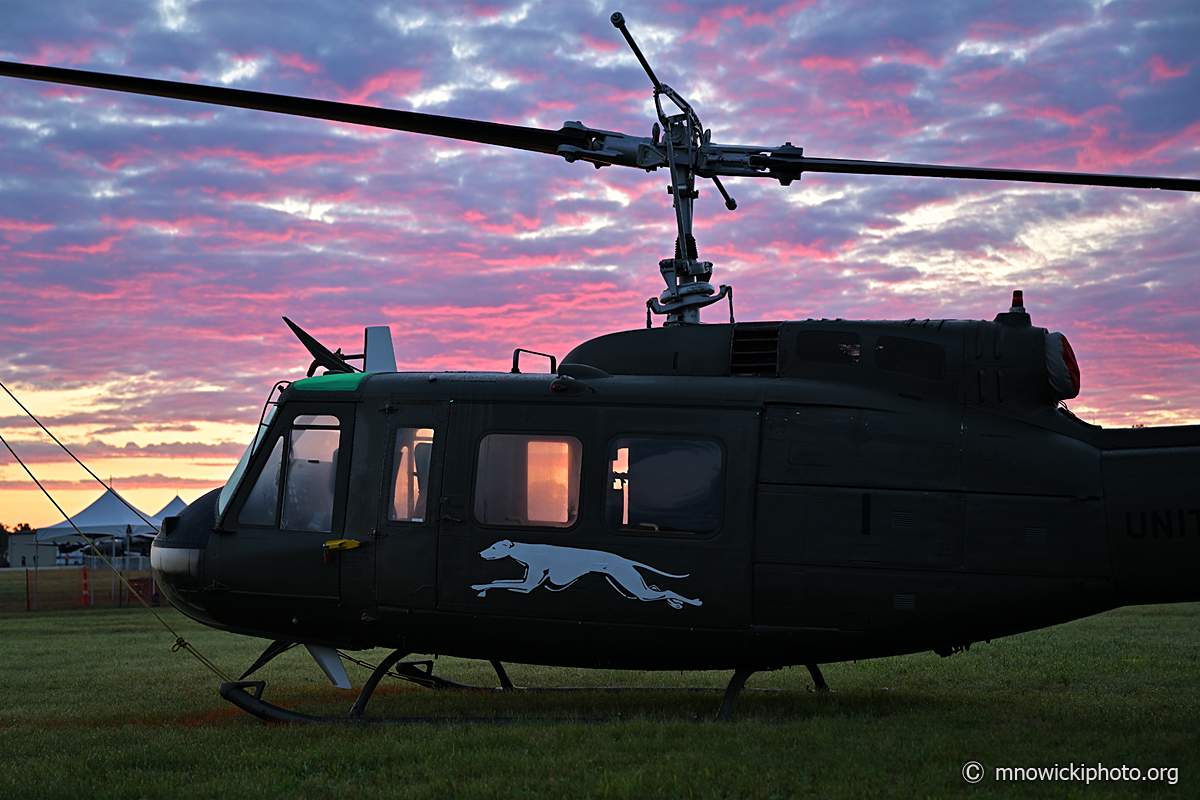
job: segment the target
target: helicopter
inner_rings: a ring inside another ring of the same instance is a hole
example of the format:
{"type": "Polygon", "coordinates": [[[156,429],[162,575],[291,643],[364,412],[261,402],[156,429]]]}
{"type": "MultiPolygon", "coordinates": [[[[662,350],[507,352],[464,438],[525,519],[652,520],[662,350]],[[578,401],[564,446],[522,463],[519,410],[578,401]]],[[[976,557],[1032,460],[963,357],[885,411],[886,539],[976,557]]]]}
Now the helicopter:
{"type": "Polygon", "coordinates": [[[306,379],[278,383],[262,409],[257,432],[229,481],[165,522],[150,551],[155,574],[174,606],[205,625],[272,641],[258,661],[220,693],[240,707],[266,719],[305,719],[262,699],[265,683],[245,679],[288,647],[304,645],[336,686],[350,686],[338,650],[391,649],[350,709],[359,718],[379,680],[390,671],[431,686],[447,686],[426,662],[403,662],[406,654],[430,652],[489,660],[506,688],[505,662],[620,669],[734,669],[717,718],[728,718],[745,679],[755,671],[804,664],[823,688],[818,664],[931,650],[947,656],[981,642],[1131,604],[1200,600],[1192,572],[1200,546],[1200,425],[1111,431],[1086,424],[1060,405],[1080,391],[1079,370],[1066,337],[1036,326],[1020,292],[991,320],[734,322],[732,288],[712,283],[714,264],[702,260],[692,232],[697,179],[710,180],[731,209],[721,177],[766,178],[788,187],[806,172],[944,177],[1198,191],[1196,180],[812,158],[799,147],[716,144],[688,101],[657,78],[618,13],[611,18],[651,80],[658,119],[648,138],[567,123],[555,131],[228,89],[6,63],[3,75],[330,119],[533,151],[602,168],[613,166],[668,172],[677,232],[674,254],[658,264],[666,289],[646,302],[647,327],[593,338],[559,359],[517,348],[510,372],[398,372],[387,328],[367,328],[361,354],[330,350],[289,319],[287,323],[314,359],[306,379]],[[700,324],[702,310],[729,304],[729,323],[700,324]],[[527,371],[530,361],[544,358],[550,373],[527,371]]]}

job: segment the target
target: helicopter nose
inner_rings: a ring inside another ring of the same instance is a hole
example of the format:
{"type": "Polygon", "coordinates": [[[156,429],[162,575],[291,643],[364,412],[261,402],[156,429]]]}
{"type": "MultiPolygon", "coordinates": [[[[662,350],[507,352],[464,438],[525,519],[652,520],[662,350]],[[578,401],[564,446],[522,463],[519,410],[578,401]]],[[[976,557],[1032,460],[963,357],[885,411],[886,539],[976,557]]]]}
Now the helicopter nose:
{"type": "Polygon", "coordinates": [[[151,544],[151,567],[153,576],[173,606],[188,616],[206,624],[214,624],[205,607],[202,581],[207,543],[214,523],[219,490],[213,490],[186,507],[176,516],[165,518],[159,533],[151,544]]]}

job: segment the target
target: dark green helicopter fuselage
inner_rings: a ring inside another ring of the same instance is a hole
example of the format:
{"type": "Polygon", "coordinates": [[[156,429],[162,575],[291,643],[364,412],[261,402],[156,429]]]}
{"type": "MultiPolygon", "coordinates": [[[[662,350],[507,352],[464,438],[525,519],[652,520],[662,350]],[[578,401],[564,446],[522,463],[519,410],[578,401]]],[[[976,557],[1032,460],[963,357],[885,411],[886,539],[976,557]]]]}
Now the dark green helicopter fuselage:
{"type": "Polygon", "coordinates": [[[616,333],[581,344],[553,375],[467,372],[339,374],[296,381],[280,393],[270,424],[230,486],[196,501],[154,541],[156,573],[173,603],[186,614],[217,628],[263,637],[347,649],[378,647],[524,663],[636,669],[766,668],[957,648],[1130,604],[1200,600],[1200,426],[1107,430],[1082,422],[1056,403],[1047,381],[1044,331],[1021,312],[986,321],[855,322],[840,320],[667,327],[616,333]]]}

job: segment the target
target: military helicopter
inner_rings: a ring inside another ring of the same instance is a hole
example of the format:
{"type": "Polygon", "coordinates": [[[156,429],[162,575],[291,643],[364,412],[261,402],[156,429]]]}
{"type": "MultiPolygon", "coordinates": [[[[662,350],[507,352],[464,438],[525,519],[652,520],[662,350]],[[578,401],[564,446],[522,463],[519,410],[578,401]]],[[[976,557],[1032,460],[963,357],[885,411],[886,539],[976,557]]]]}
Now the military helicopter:
{"type": "Polygon", "coordinates": [[[819,664],[932,650],[947,656],[984,641],[1129,605],[1200,600],[1194,569],[1200,554],[1200,425],[1111,431],[1087,424],[1061,405],[1081,388],[1078,367],[1066,337],[1034,325],[1019,290],[993,320],[805,321],[734,322],[730,286],[712,286],[713,263],[701,260],[691,228],[697,178],[710,179],[732,209],[722,177],[768,178],[789,186],[806,172],[943,177],[1197,191],[1199,180],[978,168],[808,157],[799,146],[718,145],[684,97],[658,80],[618,13],[611,17],[652,82],[658,120],[647,138],[567,123],[555,131],[220,88],[9,63],[0,64],[3,75],[356,123],[539,152],[593,165],[669,171],[677,231],[674,254],[658,264],[666,289],[647,301],[647,327],[585,341],[561,359],[517,348],[510,372],[398,373],[388,328],[366,328],[362,353],[332,351],[287,319],[314,360],[305,379],[277,384],[264,405],[256,434],[227,483],[166,520],[150,551],[155,574],[175,607],[211,627],[272,640],[262,656],[220,694],[266,720],[313,719],[267,702],[253,672],[293,645],[303,644],[336,686],[350,688],[338,650],[388,649],[348,714],[360,718],[377,683],[389,672],[434,687],[453,686],[406,654],[432,652],[490,661],[508,689],[504,662],[645,670],[733,669],[717,719],[728,718],[745,680],[756,671],[804,664],[824,689],[819,664]],[[728,301],[730,322],[700,325],[701,310],[728,301]],[[523,357],[549,360],[549,374],[522,370],[523,357]]]}

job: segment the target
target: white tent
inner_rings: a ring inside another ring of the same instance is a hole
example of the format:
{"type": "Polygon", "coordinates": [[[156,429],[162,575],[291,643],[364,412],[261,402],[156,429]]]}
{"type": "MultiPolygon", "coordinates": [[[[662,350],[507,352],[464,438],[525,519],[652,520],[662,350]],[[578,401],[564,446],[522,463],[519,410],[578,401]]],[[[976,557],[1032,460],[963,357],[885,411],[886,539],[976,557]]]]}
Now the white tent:
{"type": "Polygon", "coordinates": [[[165,517],[172,516],[176,516],[189,505],[183,501],[177,494],[170,502],[151,517],[151,521],[155,523],[161,527],[162,521],[165,517]]]}
{"type": "Polygon", "coordinates": [[[37,542],[50,541],[76,535],[76,527],[83,533],[90,536],[120,536],[126,534],[152,533],[157,530],[156,520],[147,514],[139,514],[132,511],[113,489],[109,488],[99,498],[86,508],[71,518],[71,522],[64,521],[38,530],[36,536],[37,542]],[[142,517],[149,520],[151,524],[143,521],[142,517]]]}

